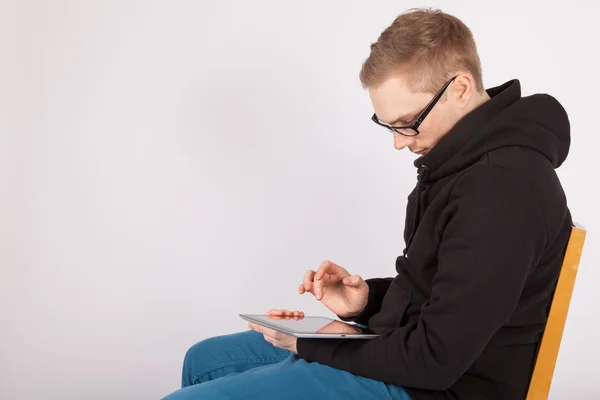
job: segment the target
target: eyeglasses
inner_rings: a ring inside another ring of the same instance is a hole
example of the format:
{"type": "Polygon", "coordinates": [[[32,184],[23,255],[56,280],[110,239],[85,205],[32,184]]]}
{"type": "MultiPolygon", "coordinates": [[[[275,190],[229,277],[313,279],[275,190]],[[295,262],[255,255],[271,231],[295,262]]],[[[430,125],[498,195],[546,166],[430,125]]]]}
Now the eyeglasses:
{"type": "Polygon", "coordinates": [[[420,125],[436,104],[452,81],[457,77],[455,76],[450,79],[428,104],[425,108],[414,121],[411,125],[405,126],[391,126],[380,121],[375,113],[373,115],[371,119],[377,124],[386,128],[392,132],[396,132],[405,136],[417,136],[419,133],[418,129],[420,125]]]}

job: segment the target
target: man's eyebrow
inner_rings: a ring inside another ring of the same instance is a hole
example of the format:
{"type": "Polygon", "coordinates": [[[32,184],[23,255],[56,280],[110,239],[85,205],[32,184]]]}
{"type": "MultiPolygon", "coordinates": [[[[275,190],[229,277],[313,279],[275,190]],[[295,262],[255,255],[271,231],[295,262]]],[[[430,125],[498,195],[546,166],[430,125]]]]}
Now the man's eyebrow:
{"type": "Polygon", "coordinates": [[[410,112],[399,117],[389,123],[388,124],[388,125],[393,126],[399,122],[400,121],[409,121],[413,119],[416,117],[416,113],[414,112],[410,112]]]}

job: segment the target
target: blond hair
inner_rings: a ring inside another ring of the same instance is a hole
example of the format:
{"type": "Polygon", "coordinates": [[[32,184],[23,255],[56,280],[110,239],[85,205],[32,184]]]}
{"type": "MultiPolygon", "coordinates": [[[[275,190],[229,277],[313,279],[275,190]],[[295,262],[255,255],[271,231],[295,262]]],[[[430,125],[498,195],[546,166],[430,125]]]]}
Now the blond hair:
{"type": "Polygon", "coordinates": [[[361,83],[364,88],[375,87],[394,74],[405,74],[410,92],[419,92],[436,93],[447,80],[458,73],[471,73],[478,92],[484,92],[481,65],[472,32],[460,19],[436,9],[410,9],[397,17],[390,26],[383,31],[376,42],[371,45],[371,53],[362,66],[360,74],[361,83]]]}

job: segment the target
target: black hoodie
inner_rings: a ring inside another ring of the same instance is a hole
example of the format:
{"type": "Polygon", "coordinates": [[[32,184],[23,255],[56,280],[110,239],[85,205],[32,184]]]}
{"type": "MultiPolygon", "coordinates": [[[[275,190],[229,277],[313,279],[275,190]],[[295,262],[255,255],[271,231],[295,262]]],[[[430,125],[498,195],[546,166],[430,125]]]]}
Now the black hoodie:
{"type": "Polygon", "coordinates": [[[543,94],[521,97],[519,80],[514,80],[487,91],[491,99],[467,115],[452,128],[429,153],[414,161],[418,171],[417,186],[409,196],[405,232],[406,249],[396,260],[397,277],[368,279],[369,295],[367,307],[354,321],[366,324],[381,336],[371,340],[298,339],[297,348],[300,357],[373,379],[405,387],[412,399],[524,399],[572,224],[564,193],[555,171],[567,157],[570,144],[570,125],[564,109],[553,97],[543,94]]]}

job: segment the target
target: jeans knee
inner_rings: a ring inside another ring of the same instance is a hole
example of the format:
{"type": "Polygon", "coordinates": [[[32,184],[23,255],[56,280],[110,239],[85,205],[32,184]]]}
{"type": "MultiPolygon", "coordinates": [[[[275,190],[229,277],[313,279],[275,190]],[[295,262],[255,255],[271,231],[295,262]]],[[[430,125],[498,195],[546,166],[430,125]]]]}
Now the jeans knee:
{"type": "MultiPolygon", "coordinates": [[[[250,331],[212,337],[200,341],[189,348],[186,353],[184,358],[182,378],[182,387],[188,386],[204,382],[246,368],[243,364],[249,358],[267,358],[271,355],[263,356],[263,349],[268,348],[261,333],[250,331]]],[[[252,362],[250,366],[254,366],[257,364],[252,362]]]]}
{"type": "Polygon", "coordinates": [[[193,359],[197,358],[198,356],[199,355],[203,353],[204,341],[206,340],[202,340],[202,341],[196,343],[190,347],[188,349],[185,354],[184,359],[184,365],[191,363],[193,359]]]}
{"type": "Polygon", "coordinates": [[[201,364],[201,360],[205,358],[211,346],[210,342],[211,338],[205,339],[193,345],[186,351],[183,362],[182,381],[182,387],[193,385],[197,383],[196,381],[198,377],[199,369],[201,364]]]}

